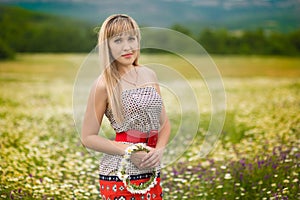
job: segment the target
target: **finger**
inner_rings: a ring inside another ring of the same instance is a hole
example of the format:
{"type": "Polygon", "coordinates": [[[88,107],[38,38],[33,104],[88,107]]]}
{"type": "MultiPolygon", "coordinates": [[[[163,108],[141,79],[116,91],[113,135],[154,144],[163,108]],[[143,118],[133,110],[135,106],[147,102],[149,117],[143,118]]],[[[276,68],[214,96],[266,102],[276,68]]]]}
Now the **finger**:
{"type": "Polygon", "coordinates": [[[145,155],[142,159],[142,162],[146,162],[152,155],[152,153],[150,151],[149,153],[145,155]]]}
{"type": "Polygon", "coordinates": [[[142,165],[142,166],[146,168],[152,167],[156,165],[155,164],[159,161],[158,156],[157,154],[152,154],[152,156],[148,159],[140,164],[142,165]]]}
{"type": "Polygon", "coordinates": [[[150,152],[152,153],[149,153],[143,158],[141,163],[143,167],[144,166],[149,165],[148,163],[153,161],[155,158],[156,157],[154,152],[150,152]]]}
{"type": "Polygon", "coordinates": [[[145,152],[145,154],[141,153],[135,153],[133,154],[132,154],[130,158],[131,160],[140,161],[140,163],[146,154],[145,152]]]}
{"type": "Polygon", "coordinates": [[[136,161],[132,163],[139,169],[142,169],[141,162],[140,161],[136,161]]]}
{"type": "Polygon", "coordinates": [[[143,157],[142,162],[148,161],[147,160],[151,157],[152,157],[155,152],[156,151],[151,149],[150,152],[149,152],[143,157]]]}
{"type": "Polygon", "coordinates": [[[157,166],[158,166],[158,162],[154,162],[156,161],[149,163],[142,168],[147,169],[151,169],[157,166]]]}

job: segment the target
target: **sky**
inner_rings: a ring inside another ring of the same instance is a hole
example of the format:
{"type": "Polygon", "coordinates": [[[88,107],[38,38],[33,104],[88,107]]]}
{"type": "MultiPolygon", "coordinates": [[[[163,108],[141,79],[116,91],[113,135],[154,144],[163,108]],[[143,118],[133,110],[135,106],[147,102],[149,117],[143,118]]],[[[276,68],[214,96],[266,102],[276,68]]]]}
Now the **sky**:
{"type": "MultiPolygon", "coordinates": [[[[236,6],[243,7],[251,5],[258,6],[271,6],[272,4],[276,4],[276,5],[285,7],[286,6],[291,6],[300,5],[300,0],[154,0],[157,1],[165,2],[182,3],[189,4],[195,6],[207,7],[220,6],[229,7],[236,6]]],[[[106,1],[94,0],[0,0],[0,2],[4,2],[8,3],[15,2],[62,2],[87,3],[98,4],[102,4],[106,1]]],[[[105,2],[110,3],[120,3],[125,2],[128,4],[140,3],[144,0],[128,0],[124,1],[116,0],[110,0],[105,2]]]]}
{"type": "MultiPolygon", "coordinates": [[[[0,3],[10,3],[18,5],[26,9],[73,17],[93,22],[100,21],[110,14],[115,13],[126,13],[137,19],[138,22],[144,25],[169,26],[175,23],[188,24],[190,28],[194,28],[196,23],[200,26],[222,26],[236,29],[237,27],[247,25],[253,27],[257,26],[262,27],[274,24],[278,27],[282,26],[277,23],[289,23],[290,18],[292,26],[300,26],[297,22],[300,11],[300,0],[124,0],[35,0],[0,0],[0,3]],[[280,19],[282,15],[284,18],[280,19]]],[[[197,26],[194,31],[199,31],[197,26]]]]}

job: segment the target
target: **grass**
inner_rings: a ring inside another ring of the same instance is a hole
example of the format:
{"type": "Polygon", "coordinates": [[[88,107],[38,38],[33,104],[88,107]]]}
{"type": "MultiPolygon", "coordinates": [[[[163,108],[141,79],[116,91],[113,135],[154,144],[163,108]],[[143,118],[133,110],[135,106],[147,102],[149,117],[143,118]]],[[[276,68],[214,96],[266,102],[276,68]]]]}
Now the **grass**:
{"type": "MultiPolygon", "coordinates": [[[[300,59],[297,57],[263,56],[235,56],[237,55],[228,56],[212,55],[213,62],[215,63],[223,77],[236,77],[240,78],[259,77],[269,77],[278,78],[282,77],[291,78],[299,78],[300,70],[300,59]]],[[[141,59],[147,63],[152,62],[156,62],[168,65],[184,74],[186,73],[192,77],[193,71],[189,70],[188,72],[185,72],[187,68],[190,68],[190,65],[185,59],[174,56],[167,55],[151,56],[148,55],[141,59]]],[[[208,58],[204,57],[205,58],[197,58],[197,61],[201,63],[202,60],[206,60],[208,58]]]]}
{"type": "MultiPolygon", "coordinates": [[[[250,57],[230,56],[212,56],[222,75],[226,90],[227,100],[226,121],[217,147],[206,158],[199,158],[198,152],[210,120],[209,97],[201,81],[194,83],[202,102],[200,106],[201,116],[199,129],[191,146],[181,142],[177,149],[188,148],[182,156],[162,170],[163,186],[166,199],[296,199],[300,197],[299,179],[300,167],[299,137],[300,127],[300,58],[254,56],[250,57]]],[[[73,87],[77,72],[86,55],[82,54],[20,54],[15,61],[0,62],[0,81],[1,85],[0,106],[0,199],[98,199],[98,167],[99,155],[90,153],[80,145],[80,138],[73,121],[72,97],[73,87]]],[[[194,74],[188,70],[190,66],[185,60],[168,55],[143,55],[140,63],[154,62],[167,65],[179,70],[188,78],[193,78],[194,74]]],[[[166,96],[168,109],[173,126],[173,135],[179,126],[180,119],[177,115],[173,98],[166,96]]]]}
{"type": "Polygon", "coordinates": [[[242,77],[246,78],[263,76],[261,77],[271,77],[278,78],[282,77],[291,78],[299,78],[300,70],[299,65],[300,67],[300,59],[296,57],[290,57],[268,56],[230,56],[226,57],[222,56],[213,56],[214,61],[220,69],[222,76],[229,77],[242,77]]]}

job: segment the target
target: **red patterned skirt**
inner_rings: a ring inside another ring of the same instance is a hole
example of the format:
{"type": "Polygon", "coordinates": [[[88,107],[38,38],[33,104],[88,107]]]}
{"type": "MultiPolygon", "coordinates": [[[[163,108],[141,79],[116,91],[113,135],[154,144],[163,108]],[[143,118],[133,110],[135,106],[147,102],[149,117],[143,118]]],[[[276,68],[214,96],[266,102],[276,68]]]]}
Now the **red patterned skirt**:
{"type": "MultiPolygon", "coordinates": [[[[100,175],[99,179],[100,187],[100,196],[101,196],[103,200],[162,200],[162,189],[160,185],[160,177],[158,176],[157,180],[157,184],[146,193],[144,194],[133,194],[128,191],[121,180],[116,176],[110,176],[100,175]]],[[[141,183],[147,182],[152,174],[153,173],[151,173],[147,174],[133,175],[129,178],[131,179],[131,183],[137,185],[141,183]]]]}

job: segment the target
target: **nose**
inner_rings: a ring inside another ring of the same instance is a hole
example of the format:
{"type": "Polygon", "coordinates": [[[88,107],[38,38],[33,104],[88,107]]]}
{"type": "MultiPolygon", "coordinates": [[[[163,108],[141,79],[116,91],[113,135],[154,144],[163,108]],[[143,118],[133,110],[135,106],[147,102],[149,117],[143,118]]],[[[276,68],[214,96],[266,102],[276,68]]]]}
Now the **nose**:
{"type": "Polygon", "coordinates": [[[125,41],[123,46],[123,50],[126,51],[132,50],[132,48],[131,44],[127,41],[125,41]]]}

